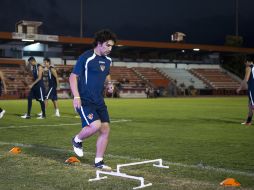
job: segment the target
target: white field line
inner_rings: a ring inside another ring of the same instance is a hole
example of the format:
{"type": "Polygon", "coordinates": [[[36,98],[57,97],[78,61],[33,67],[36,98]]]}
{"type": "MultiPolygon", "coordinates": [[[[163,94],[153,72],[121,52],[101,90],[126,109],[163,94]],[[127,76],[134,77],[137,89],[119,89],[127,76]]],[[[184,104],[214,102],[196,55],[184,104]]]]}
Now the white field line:
{"type": "Polygon", "coordinates": [[[17,126],[12,125],[14,126],[2,127],[0,127],[0,129],[6,129],[19,128],[23,128],[34,127],[38,127],[43,126],[41,127],[50,126],[59,126],[74,125],[80,125],[80,123],[71,123],[69,124],[50,124],[46,125],[48,124],[33,125],[19,126],[15,125],[17,126]]]}
{"type": "MultiPolygon", "coordinates": [[[[15,125],[4,127],[0,127],[0,131],[2,129],[6,129],[19,128],[23,128],[34,127],[38,127],[43,126],[41,127],[54,126],[64,126],[68,125],[66,126],[71,125],[81,125],[81,123],[68,123],[70,124],[63,123],[65,124],[61,123],[59,124],[47,124],[49,125],[45,124],[33,125],[17,126],[18,125],[14,126],[15,125]]],[[[111,123],[116,123],[127,122],[131,122],[132,120],[121,119],[119,120],[112,120],[111,123]]]]}
{"type": "MultiPolygon", "coordinates": [[[[226,173],[245,176],[251,177],[254,177],[254,173],[251,172],[247,172],[236,170],[222,168],[218,168],[211,166],[190,165],[181,163],[166,161],[163,160],[163,165],[169,165],[174,166],[187,168],[191,168],[203,170],[213,171],[226,173]]],[[[42,147],[29,144],[15,143],[5,142],[1,142],[0,140],[0,145],[10,145],[23,147],[30,148],[39,148],[45,150],[55,151],[69,153],[73,153],[73,151],[71,150],[62,149],[54,148],[42,147]]],[[[119,159],[128,160],[136,162],[140,162],[145,160],[149,160],[150,159],[133,158],[135,157],[126,156],[114,155],[110,154],[106,154],[105,156],[110,158],[119,159]]],[[[94,153],[89,152],[85,152],[86,155],[93,155],[94,157],[94,153]]]]}

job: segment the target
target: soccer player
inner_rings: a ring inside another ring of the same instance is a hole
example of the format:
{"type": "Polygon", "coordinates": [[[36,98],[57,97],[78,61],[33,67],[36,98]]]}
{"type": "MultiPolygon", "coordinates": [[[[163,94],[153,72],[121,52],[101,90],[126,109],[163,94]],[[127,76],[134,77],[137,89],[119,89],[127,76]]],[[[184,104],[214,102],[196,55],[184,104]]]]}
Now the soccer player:
{"type": "MultiPolygon", "coordinates": [[[[2,71],[0,71],[0,97],[2,94],[2,86],[5,94],[7,93],[7,90],[5,80],[4,75],[2,71]]],[[[4,110],[0,107],[0,119],[3,117],[6,111],[4,110]]]]}
{"type": "Polygon", "coordinates": [[[107,55],[111,52],[112,48],[116,42],[116,35],[108,30],[100,30],[95,35],[93,46],[94,44],[94,49],[89,50],[83,53],[79,58],[69,78],[71,90],[74,97],[73,101],[73,105],[76,110],[79,114],[81,118],[82,124],[82,129],[72,140],[74,151],[79,157],[82,157],[84,153],[83,152],[82,143],[84,140],[98,132],[99,135],[97,139],[96,148],[95,167],[105,170],[111,170],[111,167],[104,164],[103,157],[105,152],[108,144],[108,140],[110,131],[109,122],[110,122],[109,117],[108,111],[104,101],[103,94],[104,84],[105,80],[108,85],[111,85],[110,69],[110,65],[112,61],[107,55]]]}
{"type": "MultiPolygon", "coordinates": [[[[58,101],[57,92],[57,87],[59,87],[59,82],[56,70],[51,64],[51,60],[48,58],[44,58],[44,60],[43,61],[45,66],[47,67],[48,71],[48,92],[46,94],[45,105],[46,109],[48,104],[48,99],[51,99],[53,103],[55,110],[55,115],[58,117],[60,117],[60,113],[59,111],[58,104],[57,99],[58,101]]],[[[42,114],[41,112],[40,116],[42,114]]]]}
{"type": "Polygon", "coordinates": [[[21,117],[21,118],[26,119],[30,119],[31,117],[30,113],[31,113],[32,104],[32,100],[35,99],[40,103],[42,114],[41,116],[37,117],[37,119],[44,119],[46,118],[45,109],[45,105],[44,101],[45,95],[45,89],[43,81],[43,67],[39,64],[36,61],[34,57],[30,57],[28,60],[29,64],[32,66],[32,70],[34,81],[30,86],[29,84],[30,91],[28,97],[28,109],[26,114],[22,116],[21,117]]]}
{"type": "Polygon", "coordinates": [[[244,79],[241,83],[241,84],[237,90],[237,94],[238,93],[247,86],[248,88],[248,93],[249,101],[248,108],[249,110],[247,118],[245,122],[244,122],[240,124],[247,125],[251,125],[253,115],[254,105],[254,72],[254,68],[253,61],[248,58],[245,62],[246,69],[245,70],[245,75],[244,79]]]}

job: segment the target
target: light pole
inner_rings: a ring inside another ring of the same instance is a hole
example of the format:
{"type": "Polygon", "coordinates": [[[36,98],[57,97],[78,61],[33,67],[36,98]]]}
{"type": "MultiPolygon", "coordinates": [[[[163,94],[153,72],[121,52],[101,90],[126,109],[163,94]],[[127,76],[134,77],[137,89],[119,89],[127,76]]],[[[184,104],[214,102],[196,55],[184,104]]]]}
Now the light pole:
{"type": "Polygon", "coordinates": [[[82,39],[83,35],[83,0],[80,0],[80,36],[82,39]]]}
{"type": "Polygon", "coordinates": [[[239,4],[238,0],[235,0],[235,35],[238,36],[239,34],[239,30],[238,32],[239,26],[239,12],[238,7],[239,9],[239,4]]]}

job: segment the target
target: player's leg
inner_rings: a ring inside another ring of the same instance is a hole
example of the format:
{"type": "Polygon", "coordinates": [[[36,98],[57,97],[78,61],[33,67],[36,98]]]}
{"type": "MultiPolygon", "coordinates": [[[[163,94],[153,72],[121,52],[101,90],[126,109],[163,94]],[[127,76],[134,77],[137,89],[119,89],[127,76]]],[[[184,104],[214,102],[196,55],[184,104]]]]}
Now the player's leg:
{"type": "Polygon", "coordinates": [[[82,123],[82,129],[72,140],[73,148],[75,153],[80,157],[84,156],[83,155],[83,149],[82,144],[83,140],[84,140],[97,132],[101,126],[101,123],[98,116],[93,107],[94,106],[90,106],[86,105],[86,106],[83,105],[79,108],[75,110],[79,113],[82,123]]]}
{"type": "Polygon", "coordinates": [[[98,132],[99,134],[97,139],[96,148],[95,167],[106,170],[111,170],[111,167],[107,166],[104,162],[103,158],[108,145],[110,130],[109,122],[110,122],[109,116],[106,105],[102,105],[104,106],[100,106],[97,110],[97,112],[100,118],[102,123],[100,128],[98,132]]]}
{"type": "Polygon", "coordinates": [[[91,136],[96,133],[99,129],[101,125],[101,124],[100,120],[96,120],[90,124],[83,127],[81,131],[72,139],[72,143],[73,145],[74,151],[79,157],[83,157],[84,153],[83,152],[83,148],[82,143],[83,141],[91,136]]]}
{"type": "Polygon", "coordinates": [[[97,121],[92,122],[90,125],[86,126],[83,128],[82,129],[78,134],[77,136],[78,138],[79,139],[83,141],[87,138],[88,138],[94,134],[99,130],[101,126],[101,121],[99,120],[95,120],[97,121]]]}
{"type": "Polygon", "coordinates": [[[32,102],[34,95],[34,89],[32,88],[29,93],[27,100],[28,104],[27,107],[28,105],[27,109],[27,113],[24,115],[20,117],[24,119],[29,119],[32,117],[30,115],[32,106],[32,102]]]}
{"type": "Polygon", "coordinates": [[[96,157],[103,158],[105,152],[108,144],[109,135],[110,131],[109,123],[105,122],[103,123],[102,123],[100,128],[98,132],[99,132],[99,135],[97,139],[96,148],[97,148],[96,153],[96,157]]]}
{"type": "Polygon", "coordinates": [[[38,119],[42,119],[46,118],[45,107],[45,105],[44,101],[39,100],[41,101],[39,101],[41,108],[42,113],[41,111],[42,115],[37,118],[38,119]]]}
{"type": "Polygon", "coordinates": [[[50,99],[52,88],[50,88],[46,94],[45,99],[45,108],[47,108],[48,104],[48,99],[50,99]]]}
{"type": "Polygon", "coordinates": [[[52,100],[55,110],[55,115],[58,117],[60,117],[60,114],[58,106],[58,101],[56,100],[52,100]]]}
{"type": "MultiPolygon", "coordinates": [[[[45,107],[45,111],[47,109],[48,101],[46,98],[44,101],[45,107]]],[[[38,116],[42,117],[43,113],[42,111],[36,115],[38,115],[38,116]]],[[[42,110],[42,109],[41,108],[41,110],[42,110]]]]}
{"type": "MultiPolygon", "coordinates": [[[[5,109],[4,111],[0,106],[0,120],[2,118],[5,113],[5,109]]],[[[2,95],[2,91],[0,86],[0,97],[2,95]]]]}
{"type": "Polygon", "coordinates": [[[98,132],[99,132],[99,135],[97,139],[96,148],[95,166],[96,167],[105,170],[111,170],[111,167],[107,166],[104,162],[103,158],[108,145],[110,130],[109,123],[107,122],[103,122],[98,132]]]}
{"type": "Polygon", "coordinates": [[[246,121],[240,124],[247,125],[251,125],[252,121],[253,113],[254,105],[253,105],[251,100],[250,99],[248,106],[248,115],[246,121]]]}
{"type": "Polygon", "coordinates": [[[28,97],[28,105],[27,109],[28,107],[27,111],[27,115],[30,116],[31,112],[32,104],[32,100],[33,98],[31,93],[28,97]]]}
{"type": "MultiPolygon", "coordinates": [[[[48,90],[48,93],[47,91],[45,98],[44,96],[44,101],[45,109],[46,111],[48,104],[48,99],[49,99],[51,94],[52,88],[48,90]]],[[[41,118],[43,114],[42,111],[39,113],[38,112],[38,116],[40,116],[40,118],[41,118]]],[[[40,95],[39,94],[39,96],[40,96],[40,95]]]]}
{"type": "Polygon", "coordinates": [[[52,87],[49,92],[48,98],[52,100],[54,106],[55,112],[55,116],[60,117],[60,112],[59,111],[58,104],[57,99],[58,101],[57,92],[57,91],[55,87],[52,87]]]}
{"type": "Polygon", "coordinates": [[[46,118],[45,105],[45,90],[44,86],[41,86],[37,89],[36,94],[36,99],[39,101],[41,108],[42,115],[36,118],[39,119],[44,119],[46,118]]]}
{"type": "Polygon", "coordinates": [[[0,119],[3,117],[6,111],[1,108],[0,109],[0,119]]]}
{"type": "Polygon", "coordinates": [[[45,99],[44,104],[45,102],[45,110],[47,108],[48,104],[48,99],[45,99]]]}

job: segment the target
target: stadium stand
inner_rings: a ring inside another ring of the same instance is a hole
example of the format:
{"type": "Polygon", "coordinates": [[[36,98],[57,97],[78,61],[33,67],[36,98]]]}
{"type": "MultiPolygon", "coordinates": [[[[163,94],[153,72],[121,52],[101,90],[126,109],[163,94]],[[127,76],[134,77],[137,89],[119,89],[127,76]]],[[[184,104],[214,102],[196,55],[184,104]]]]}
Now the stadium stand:
{"type": "Polygon", "coordinates": [[[195,75],[201,79],[205,82],[212,87],[213,91],[212,90],[212,95],[236,95],[236,89],[239,87],[240,83],[240,79],[236,76],[225,70],[221,69],[191,69],[190,71],[195,75]]]}
{"type": "Polygon", "coordinates": [[[204,89],[209,87],[204,83],[204,82],[194,75],[187,70],[185,69],[167,68],[159,68],[160,72],[163,73],[170,78],[177,81],[177,85],[179,86],[181,84],[185,84],[186,87],[192,86],[196,89],[204,89]]]}
{"type": "Polygon", "coordinates": [[[145,97],[145,88],[146,82],[139,76],[135,73],[133,69],[125,67],[117,66],[112,66],[111,69],[111,78],[113,82],[115,85],[115,87],[117,95],[114,96],[116,97],[145,97]]]}
{"type": "Polygon", "coordinates": [[[32,80],[32,77],[29,71],[29,68],[26,67],[25,62],[24,60],[19,59],[15,59],[1,58],[0,61],[0,70],[4,72],[6,82],[7,90],[7,94],[4,95],[0,98],[5,99],[10,99],[25,98],[27,95],[29,89],[28,88],[28,84],[30,84],[32,80]]]}
{"type": "Polygon", "coordinates": [[[159,72],[158,70],[154,68],[138,67],[133,67],[132,69],[141,77],[146,81],[147,81],[147,83],[154,88],[156,88],[167,87],[170,82],[170,80],[159,72]]]}
{"type": "Polygon", "coordinates": [[[212,88],[217,89],[235,89],[240,86],[238,85],[240,84],[239,81],[232,77],[232,75],[229,75],[228,72],[224,71],[221,69],[191,69],[192,73],[194,74],[201,79],[209,84],[212,88]]]}

